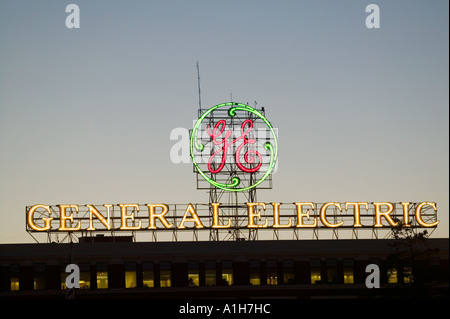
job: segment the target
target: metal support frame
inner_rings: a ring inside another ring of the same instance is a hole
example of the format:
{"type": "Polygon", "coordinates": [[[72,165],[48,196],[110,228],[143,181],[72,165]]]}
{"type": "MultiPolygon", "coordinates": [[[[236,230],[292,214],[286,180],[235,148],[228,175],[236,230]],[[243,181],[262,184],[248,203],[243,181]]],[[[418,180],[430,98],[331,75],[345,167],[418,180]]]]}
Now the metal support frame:
{"type": "MultiPolygon", "coordinates": [[[[224,231],[216,229],[210,229],[209,240],[213,241],[222,240],[254,240],[258,239],[258,229],[248,229],[248,233],[243,232],[242,225],[242,216],[247,216],[245,202],[255,202],[257,188],[271,189],[272,185],[271,176],[263,183],[257,187],[252,188],[242,192],[229,192],[218,188],[206,182],[200,174],[196,170],[194,165],[194,171],[197,177],[197,189],[207,189],[209,194],[209,203],[222,203],[221,207],[221,217],[224,221],[231,217],[232,226],[229,230],[225,231],[225,235],[221,236],[224,231]]],[[[232,176],[238,176],[245,182],[251,185],[257,180],[257,173],[241,173],[235,163],[227,163],[222,171],[216,174],[210,174],[210,178],[215,181],[222,181],[231,182],[232,176]]],[[[256,126],[261,120],[254,114],[248,112],[247,116],[236,116],[232,117],[227,120],[227,130],[230,129],[234,132],[239,131],[243,122],[250,118],[256,126]]],[[[220,120],[228,117],[228,109],[212,112],[204,121],[212,128],[220,120]]],[[[200,141],[205,145],[211,145],[209,157],[216,151],[210,137],[207,136],[200,141]]],[[[256,140],[256,144],[259,145],[269,140],[268,136],[265,137],[264,141],[260,141],[257,135],[251,132],[252,136],[247,137],[256,140]]],[[[231,153],[236,153],[237,146],[233,143],[231,153]]],[[[198,113],[199,118],[206,110],[199,108],[198,113]]],[[[258,110],[261,114],[265,113],[264,108],[258,110]]],[[[244,146],[244,151],[248,151],[248,146],[244,146]]],[[[203,158],[203,163],[207,162],[207,158],[203,158]]],[[[210,206],[210,213],[212,219],[212,209],[210,206]]]]}

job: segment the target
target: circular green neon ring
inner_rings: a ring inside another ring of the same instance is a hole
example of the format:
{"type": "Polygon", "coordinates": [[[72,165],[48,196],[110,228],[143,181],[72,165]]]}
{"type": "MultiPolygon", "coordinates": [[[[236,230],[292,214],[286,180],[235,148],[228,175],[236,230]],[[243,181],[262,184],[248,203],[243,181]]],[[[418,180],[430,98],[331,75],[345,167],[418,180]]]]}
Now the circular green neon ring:
{"type": "Polygon", "coordinates": [[[232,102],[224,103],[214,106],[203,113],[194,126],[190,139],[190,152],[193,163],[196,168],[198,173],[209,183],[218,188],[229,191],[245,191],[255,187],[262,183],[271,173],[275,165],[277,158],[277,153],[278,149],[276,135],[270,122],[260,112],[245,104],[232,102]],[[205,117],[218,108],[227,106],[232,106],[228,111],[229,116],[234,117],[236,110],[248,111],[254,114],[264,121],[264,122],[271,130],[274,141],[274,147],[269,141],[265,145],[265,149],[270,151],[270,162],[269,167],[265,174],[255,183],[247,187],[237,188],[240,183],[239,177],[232,177],[232,183],[228,184],[220,183],[213,180],[209,177],[201,170],[196,161],[194,155],[194,148],[201,152],[204,148],[204,144],[198,144],[197,139],[198,129],[205,117]]]}

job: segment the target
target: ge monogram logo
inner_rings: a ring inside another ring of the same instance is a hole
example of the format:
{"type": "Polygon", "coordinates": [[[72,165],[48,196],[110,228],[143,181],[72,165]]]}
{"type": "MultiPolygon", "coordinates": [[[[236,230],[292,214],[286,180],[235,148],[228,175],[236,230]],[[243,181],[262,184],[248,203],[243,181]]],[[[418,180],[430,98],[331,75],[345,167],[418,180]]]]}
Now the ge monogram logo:
{"type": "Polygon", "coordinates": [[[231,146],[242,138],[243,141],[237,149],[235,153],[235,161],[238,167],[244,172],[251,173],[258,171],[262,164],[262,158],[260,153],[255,150],[249,150],[245,153],[244,158],[247,163],[250,164],[254,163],[254,157],[248,157],[251,152],[258,156],[259,160],[256,167],[252,168],[245,168],[240,161],[240,153],[243,147],[247,144],[254,144],[256,139],[249,139],[245,137],[253,130],[253,121],[246,119],[241,126],[241,135],[237,138],[230,142],[229,141],[232,131],[228,129],[222,141],[217,141],[217,137],[221,136],[226,126],[226,121],[222,120],[218,121],[214,128],[213,133],[210,133],[208,124],[207,128],[207,132],[215,145],[219,145],[223,144],[223,147],[219,148],[214,154],[212,154],[208,162],[208,168],[211,173],[216,174],[222,170],[225,164],[227,152],[230,146],[231,146]],[[222,153],[220,165],[217,169],[214,169],[211,164],[216,155],[220,154],[222,153]],[[245,129],[247,125],[248,123],[248,129],[245,129]],[[220,132],[216,132],[219,128],[220,132]]]}
{"type": "Polygon", "coordinates": [[[245,191],[260,185],[272,172],[276,163],[278,150],[277,139],[274,129],[264,115],[264,110],[257,110],[245,104],[231,102],[216,105],[204,112],[195,124],[190,137],[190,152],[195,169],[207,182],[216,187],[228,191],[245,191]]]}

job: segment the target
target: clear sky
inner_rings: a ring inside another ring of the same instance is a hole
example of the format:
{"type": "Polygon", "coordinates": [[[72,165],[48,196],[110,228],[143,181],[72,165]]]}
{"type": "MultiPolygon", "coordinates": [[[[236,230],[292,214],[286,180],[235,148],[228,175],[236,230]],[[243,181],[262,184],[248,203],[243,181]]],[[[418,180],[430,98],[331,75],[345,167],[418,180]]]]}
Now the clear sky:
{"type": "Polygon", "coordinates": [[[34,241],[25,231],[25,206],[36,204],[171,203],[208,202],[208,194],[197,190],[191,164],[172,164],[168,153],[175,142],[168,138],[175,127],[192,127],[198,108],[196,61],[200,62],[202,85],[202,104],[206,107],[233,100],[265,107],[267,117],[279,132],[279,168],[273,179],[273,190],[259,192],[258,201],[316,201],[374,201],[409,202],[432,201],[437,202],[440,224],[432,237],[449,237],[449,2],[440,0],[430,1],[205,1],[10,1],[0,0],[0,243],[34,241]],[[365,6],[374,2],[380,7],[380,29],[367,29],[365,6]],[[71,2],[80,7],[80,29],[66,29],[66,7],[71,2]]]}

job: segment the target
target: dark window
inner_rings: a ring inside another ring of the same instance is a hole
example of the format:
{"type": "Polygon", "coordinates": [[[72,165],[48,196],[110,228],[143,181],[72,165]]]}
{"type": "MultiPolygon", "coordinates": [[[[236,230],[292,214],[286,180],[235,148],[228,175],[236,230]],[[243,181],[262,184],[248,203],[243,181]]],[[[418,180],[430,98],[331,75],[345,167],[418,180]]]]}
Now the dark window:
{"type": "Polygon", "coordinates": [[[205,263],[205,282],[206,286],[216,286],[216,262],[213,260],[206,260],[205,263]]]}
{"type": "Polygon", "coordinates": [[[283,260],[283,283],[286,284],[293,284],[295,283],[294,270],[294,264],[293,260],[283,260]]]}
{"type": "Polygon", "coordinates": [[[331,259],[327,259],[327,282],[330,283],[337,283],[338,281],[337,261],[337,259],[333,259],[335,258],[331,259]]]}
{"type": "Polygon", "coordinates": [[[34,264],[33,275],[34,273],[34,290],[39,290],[46,289],[46,285],[45,270],[46,268],[44,263],[36,263],[38,264],[34,264]]]}

